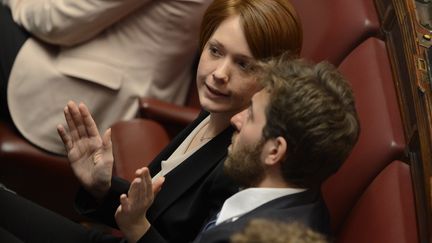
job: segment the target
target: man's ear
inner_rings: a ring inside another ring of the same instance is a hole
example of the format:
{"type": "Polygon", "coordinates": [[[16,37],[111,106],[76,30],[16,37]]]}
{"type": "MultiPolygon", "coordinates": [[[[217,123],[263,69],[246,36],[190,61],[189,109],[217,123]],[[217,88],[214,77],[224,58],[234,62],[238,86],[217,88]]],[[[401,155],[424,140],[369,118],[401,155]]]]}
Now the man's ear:
{"type": "Polygon", "coordinates": [[[266,153],[265,164],[268,165],[273,165],[277,163],[278,163],[284,159],[287,151],[287,143],[285,139],[280,136],[276,138],[268,140],[265,145],[266,149],[266,153]]]}

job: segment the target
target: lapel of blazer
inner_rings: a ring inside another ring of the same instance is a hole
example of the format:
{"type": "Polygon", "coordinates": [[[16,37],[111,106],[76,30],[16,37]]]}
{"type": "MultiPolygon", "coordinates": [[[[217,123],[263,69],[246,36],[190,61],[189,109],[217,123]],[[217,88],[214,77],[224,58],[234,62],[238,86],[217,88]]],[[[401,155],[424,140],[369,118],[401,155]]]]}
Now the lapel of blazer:
{"type": "Polygon", "coordinates": [[[281,214],[285,211],[297,206],[315,203],[320,197],[319,190],[310,189],[303,192],[292,194],[278,198],[268,202],[245,214],[233,222],[233,219],[229,219],[203,233],[192,243],[211,242],[227,242],[230,236],[234,233],[244,229],[245,225],[252,219],[259,218],[267,218],[275,214],[281,217],[285,217],[287,215],[281,214]]]}
{"type": "MultiPolygon", "coordinates": [[[[266,203],[243,215],[239,217],[239,222],[243,221],[247,221],[251,218],[255,218],[261,216],[268,216],[268,211],[275,211],[283,209],[284,210],[289,209],[294,207],[306,205],[318,202],[320,199],[320,194],[319,190],[315,189],[308,189],[308,190],[301,192],[288,195],[277,198],[266,203]]],[[[229,219],[221,223],[223,224],[232,222],[232,219],[229,219]]]]}
{"type": "Polygon", "coordinates": [[[196,119],[189,125],[178,134],[151,162],[148,167],[150,171],[150,173],[152,177],[158,173],[161,169],[161,164],[162,160],[166,160],[180,145],[193,130],[197,126],[198,126],[200,122],[206,118],[209,114],[208,112],[202,111],[196,119]]]}
{"type": "MultiPolygon", "coordinates": [[[[208,175],[208,172],[216,166],[221,161],[226,157],[227,152],[227,148],[231,141],[232,134],[234,130],[231,126],[218,135],[184,161],[173,170],[167,174],[162,190],[159,192],[152,205],[148,213],[149,219],[155,219],[178,198],[194,184],[203,177],[208,175]]],[[[195,127],[200,123],[194,121],[194,125],[185,136],[179,135],[178,139],[179,141],[173,142],[174,146],[169,146],[171,147],[167,153],[171,154],[191,131],[195,127]]],[[[158,165],[154,165],[152,173],[157,173],[160,169],[160,165],[161,161],[155,161],[158,165]]],[[[201,118],[200,122],[205,118],[201,118]]]]}
{"type": "Polygon", "coordinates": [[[318,201],[320,197],[320,193],[318,189],[309,189],[302,192],[292,194],[281,197],[268,202],[262,205],[248,213],[243,216],[246,217],[250,216],[255,217],[254,214],[263,211],[269,210],[273,210],[279,208],[283,209],[295,207],[308,204],[314,203],[318,201]]]}

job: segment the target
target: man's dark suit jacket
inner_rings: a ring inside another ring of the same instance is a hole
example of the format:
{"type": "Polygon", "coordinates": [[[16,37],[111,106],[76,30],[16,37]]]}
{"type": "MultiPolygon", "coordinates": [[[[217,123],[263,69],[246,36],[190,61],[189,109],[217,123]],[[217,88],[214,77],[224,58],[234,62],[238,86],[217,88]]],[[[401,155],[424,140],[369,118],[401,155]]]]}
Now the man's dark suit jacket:
{"type": "Polygon", "coordinates": [[[242,231],[250,220],[258,218],[276,220],[284,222],[290,222],[294,221],[299,222],[312,229],[325,235],[330,235],[330,220],[328,211],[322,198],[319,189],[309,189],[309,190],[302,192],[289,195],[276,199],[264,204],[239,218],[233,222],[224,222],[202,233],[195,239],[194,243],[215,243],[230,242],[230,237],[234,234],[242,231]]]}
{"type": "MultiPolygon", "coordinates": [[[[223,173],[223,163],[227,154],[227,148],[231,142],[233,128],[229,127],[205,145],[174,169],[166,175],[162,189],[158,194],[146,215],[153,226],[141,239],[142,242],[173,242],[177,243],[190,242],[194,239],[209,216],[221,208],[225,199],[238,191],[238,187],[223,173]]],[[[119,204],[119,196],[128,191],[129,182],[113,177],[110,193],[102,205],[97,205],[90,195],[83,190],[78,193],[76,204],[77,210],[81,213],[109,225],[116,227],[114,216],[115,211],[119,204]]],[[[167,159],[192,131],[208,114],[203,112],[195,121],[178,135],[152,162],[149,167],[152,176],[156,175],[161,169],[161,161],[167,159]]]]}

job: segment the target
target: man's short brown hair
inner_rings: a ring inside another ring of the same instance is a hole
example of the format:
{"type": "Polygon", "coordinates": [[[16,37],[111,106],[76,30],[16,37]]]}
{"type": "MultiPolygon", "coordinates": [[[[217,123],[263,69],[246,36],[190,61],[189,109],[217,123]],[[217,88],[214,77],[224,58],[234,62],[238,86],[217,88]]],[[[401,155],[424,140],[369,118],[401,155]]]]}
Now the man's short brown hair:
{"type": "Polygon", "coordinates": [[[252,219],[242,231],[238,232],[231,237],[231,243],[248,243],[252,242],[267,243],[327,243],[328,241],[325,236],[318,233],[298,222],[284,222],[268,219],[252,219]]]}
{"type": "Polygon", "coordinates": [[[284,55],[263,65],[262,80],[263,85],[270,93],[270,99],[266,111],[267,122],[263,130],[264,140],[283,136],[287,142],[287,153],[282,164],[282,171],[285,181],[301,187],[312,187],[318,185],[338,169],[348,156],[358,139],[360,127],[355,105],[353,93],[350,85],[336,69],[333,65],[323,62],[314,65],[299,59],[290,59],[288,55],[284,55]]]}

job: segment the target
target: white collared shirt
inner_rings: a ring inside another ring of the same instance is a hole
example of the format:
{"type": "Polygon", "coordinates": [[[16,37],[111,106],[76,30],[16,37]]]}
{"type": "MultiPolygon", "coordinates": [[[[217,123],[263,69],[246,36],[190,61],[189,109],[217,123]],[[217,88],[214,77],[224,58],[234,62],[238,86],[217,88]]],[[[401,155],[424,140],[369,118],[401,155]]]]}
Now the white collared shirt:
{"type": "Polygon", "coordinates": [[[225,201],[218,217],[216,221],[216,225],[217,225],[227,220],[235,221],[241,216],[270,201],[284,196],[304,191],[307,189],[289,188],[249,188],[241,191],[233,195],[225,201]]]}
{"type": "Polygon", "coordinates": [[[179,146],[171,155],[167,160],[162,160],[161,165],[161,171],[156,174],[152,179],[153,181],[160,176],[164,176],[180,164],[194,153],[203,146],[210,140],[204,142],[190,150],[191,151],[186,152],[189,146],[193,139],[196,135],[203,127],[209,123],[210,116],[208,116],[203,120],[202,120],[198,126],[193,130],[179,146]]]}

